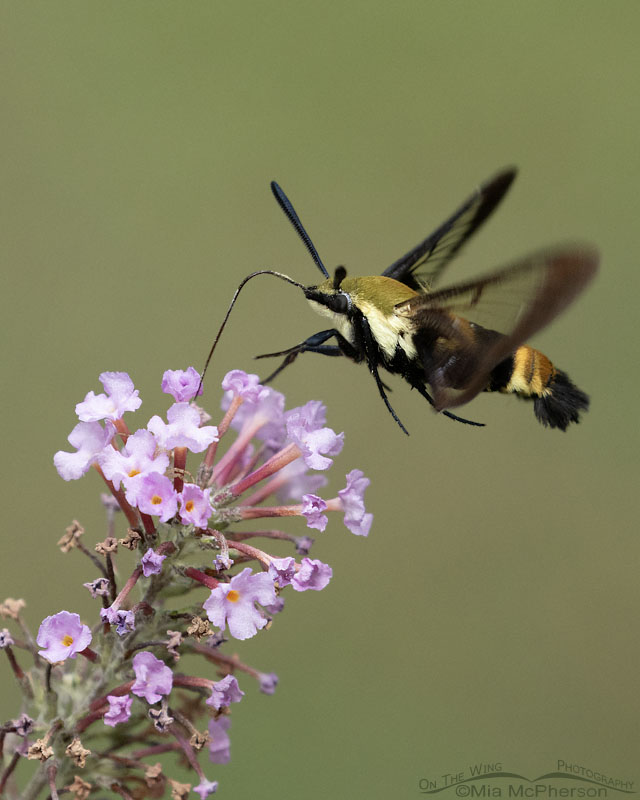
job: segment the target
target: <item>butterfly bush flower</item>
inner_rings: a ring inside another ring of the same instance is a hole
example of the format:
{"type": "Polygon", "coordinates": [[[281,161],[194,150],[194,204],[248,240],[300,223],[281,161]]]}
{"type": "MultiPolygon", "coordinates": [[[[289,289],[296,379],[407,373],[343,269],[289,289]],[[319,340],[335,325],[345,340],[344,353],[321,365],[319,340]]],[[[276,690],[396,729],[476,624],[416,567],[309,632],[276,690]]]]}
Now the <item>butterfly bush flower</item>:
{"type": "Polygon", "coordinates": [[[65,480],[76,480],[83,476],[98,459],[103,456],[106,447],[113,437],[115,429],[111,423],[103,428],[99,422],[79,422],[68,436],[68,440],[76,449],[76,453],[70,453],[63,451],[58,451],[54,457],[54,464],[60,476],[65,480]]]}
{"type": "Polygon", "coordinates": [[[247,567],[240,573],[232,578],[228,584],[221,584],[216,587],[203,605],[209,619],[216,627],[223,628],[228,624],[231,635],[238,639],[245,639],[253,636],[267,624],[267,619],[261,612],[257,605],[267,605],[276,601],[275,587],[273,581],[268,573],[252,574],[252,569],[247,567]]]}
{"type": "Polygon", "coordinates": [[[318,560],[309,559],[305,557],[302,560],[298,570],[292,579],[291,584],[296,591],[305,591],[309,589],[316,590],[324,589],[328,584],[332,576],[332,570],[330,566],[318,560]]]}
{"type": "Polygon", "coordinates": [[[168,557],[165,555],[159,555],[150,548],[146,552],[142,558],[141,563],[144,577],[150,577],[151,575],[160,574],[162,567],[162,562],[168,557]]]}
{"type": "Polygon", "coordinates": [[[89,627],[83,624],[78,614],[62,611],[54,615],[49,616],[41,623],[36,640],[41,649],[37,653],[51,663],[62,661],[68,658],[74,658],[91,643],[92,637],[89,627]]]}
{"type": "Polygon", "coordinates": [[[145,699],[148,703],[153,704],[159,701],[163,695],[167,695],[171,692],[173,681],[173,675],[171,669],[150,652],[141,652],[134,656],[132,663],[136,679],[131,688],[132,693],[145,699]]]}
{"type": "Polygon", "coordinates": [[[110,480],[117,489],[123,483],[125,488],[131,490],[133,485],[132,480],[137,476],[152,473],[164,474],[169,466],[169,457],[166,452],[159,451],[158,444],[153,434],[145,429],[140,429],[128,438],[122,449],[108,448],[101,453],[99,463],[106,478],[110,480]]]}
{"type": "Polygon", "coordinates": [[[106,515],[106,538],[86,544],[83,526],[74,521],[58,544],[63,552],[87,555],[90,568],[84,583],[96,607],[91,627],[76,612],[62,611],[46,618],[33,638],[21,616],[23,601],[8,599],[0,605],[0,615],[19,629],[0,628],[0,646],[23,694],[24,720],[8,726],[20,736],[4,738],[5,772],[0,775],[0,786],[19,784],[17,773],[25,755],[42,763],[20,795],[34,799],[67,790],[76,798],[113,793],[123,797],[164,795],[169,786],[174,797],[208,797],[218,789],[218,781],[201,768],[202,753],[213,766],[230,761],[230,709],[244,698],[247,683],[254,680],[262,694],[275,694],[278,674],[259,669],[234,654],[234,640],[247,640],[285,623],[285,597],[295,598],[297,592],[325,590],[333,576],[331,566],[308,556],[314,540],[303,533],[310,527],[324,535],[337,511],[353,534],[367,535],[373,516],[365,510],[364,492],[369,482],[358,468],[348,472],[346,486],[330,498],[323,493],[333,461],[343,450],[344,436],[328,426],[325,405],[315,400],[287,411],[284,395],[259,383],[258,376],[234,369],[223,378],[221,413],[209,424],[216,409],[195,406],[194,398],[201,393],[199,374],[191,368],[165,371],[161,388],[176,402],[133,425],[142,402],[131,378],[124,372],[101,373],[102,393],[89,392],[75,408],[79,420],[68,437],[75,452],[59,451],[53,465],[64,480],[76,480],[91,471],[108,493],[101,499],[106,515]],[[189,785],[172,779],[170,763],[159,765],[154,754],[178,752],[194,772],[189,785]],[[102,743],[89,751],[99,731],[102,743]]]}
{"type": "Polygon", "coordinates": [[[178,496],[180,507],[180,518],[183,524],[188,525],[194,525],[199,528],[206,528],[208,520],[212,513],[212,509],[210,503],[210,489],[203,490],[195,484],[185,484],[182,491],[178,496]]]}
{"type": "Polygon", "coordinates": [[[176,514],[178,503],[178,495],[170,479],[164,475],[156,473],[150,473],[140,477],[138,481],[131,484],[131,488],[126,491],[127,500],[141,511],[150,515],[157,515],[162,522],[166,522],[176,514]]]}
{"type": "Polygon", "coordinates": [[[90,422],[108,419],[115,420],[120,419],[126,411],[136,411],[142,403],[130,377],[125,372],[105,372],[98,376],[106,392],[96,396],[92,390],[87,394],[84,401],[76,405],[76,413],[81,421],[90,422]]]}
{"type": "Polygon", "coordinates": [[[109,695],[106,699],[109,704],[109,710],[104,714],[103,719],[104,724],[114,727],[116,725],[128,721],[131,715],[131,707],[134,699],[129,695],[121,696],[113,696],[109,695]]]}
{"type": "Polygon", "coordinates": [[[364,492],[370,482],[360,470],[356,469],[347,474],[347,486],[342,490],[338,492],[344,512],[344,523],[351,532],[357,535],[367,536],[371,526],[373,515],[365,512],[364,499],[364,492]]]}
{"type": "Polygon", "coordinates": [[[210,761],[216,764],[224,764],[230,762],[230,739],[228,732],[231,722],[230,717],[221,717],[218,719],[212,719],[209,723],[208,729],[209,737],[209,755],[210,761]]]}
{"type": "Polygon", "coordinates": [[[166,370],[163,376],[161,386],[163,392],[171,394],[176,402],[182,402],[192,400],[197,394],[202,395],[202,389],[200,386],[200,375],[194,367],[189,367],[186,371],[182,370],[166,370]]]}
{"type": "Polygon", "coordinates": [[[177,402],[168,409],[167,414],[168,423],[166,423],[157,415],[151,418],[146,428],[155,435],[161,447],[168,450],[178,447],[187,447],[191,452],[199,453],[205,450],[209,444],[218,439],[218,433],[215,426],[200,427],[200,416],[196,408],[185,402],[177,402]]]}
{"type": "Polygon", "coordinates": [[[227,707],[233,702],[239,702],[245,693],[239,689],[238,680],[232,675],[228,675],[221,680],[212,685],[212,696],[205,702],[217,710],[223,707],[227,707]]]}
{"type": "Polygon", "coordinates": [[[198,794],[201,800],[205,800],[211,794],[216,793],[218,786],[218,781],[211,781],[204,779],[197,785],[192,790],[197,794],[198,794]]]}
{"type": "Polygon", "coordinates": [[[327,504],[323,499],[316,495],[312,494],[306,494],[302,496],[302,514],[306,517],[308,527],[317,529],[321,531],[325,531],[328,521],[328,517],[323,513],[327,508],[327,504]]]}

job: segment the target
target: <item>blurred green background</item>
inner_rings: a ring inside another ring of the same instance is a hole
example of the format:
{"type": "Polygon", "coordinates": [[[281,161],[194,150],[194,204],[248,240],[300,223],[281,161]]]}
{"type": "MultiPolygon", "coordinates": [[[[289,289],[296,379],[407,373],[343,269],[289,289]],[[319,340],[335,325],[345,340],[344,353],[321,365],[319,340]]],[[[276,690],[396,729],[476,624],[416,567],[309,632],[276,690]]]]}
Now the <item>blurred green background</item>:
{"type": "MultiPolygon", "coordinates": [[[[94,608],[81,583],[94,573],[79,555],[62,556],[54,544],[74,516],[83,522],[90,543],[105,536],[96,475],[75,483],[61,482],[51,463],[76,421],[74,409],[104,370],[128,370],[145,401],[136,422],[167,409],[158,385],[164,369],[201,366],[235,287],[244,275],[262,266],[279,269],[312,284],[319,275],[268,191],[273,177],[286,189],[329,269],[342,262],[355,274],[377,274],[442,221],[478,183],[512,162],[521,173],[506,203],[451,270],[448,279],[464,278],[556,241],[587,240],[602,250],[601,274],[578,303],[534,340],[592,396],[592,411],[567,434],[541,429],[528,406],[506,397],[482,396],[462,412],[488,425],[477,431],[433,415],[422,399],[391,378],[394,406],[413,435],[406,439],[386,413],[366,368],[310,355],[301,359],[276,385],[293,405],[314,397],[327,402],[329,425],[346,432],[346,445],[332,472],[332,488],[341,488],[345,472],[359,466],[371,479],[367,505],[376,515],[369,540],[351,536],[335,518],[313,552],[335,568],[329,590],[293,596],[269,632],[237,648],[245,659],[282,679],[275,697],[251,691],[233,713],[231,764],[205,770],[220,780],[222,797],[416,797],[419,779],[465,770],[474,762],[501,762],[504,769],[533,777],[551,771],[559,758],[626,779],[639,780],[637,465],[638,126],[638,3],[274,2],[5,3],[1,29],[4,406],[2,440],[5,453],[2,596],[26,597],[31,625],[63,607],[90,617],[94,608]]],[[[324,326],[293,287],[260,277],[242,295],[207,378],[205,401],[216,416],[219,378],[230,368],[257,369],[252,356],[292,345],[324,326]]],[[[12,677],[4,664],[0,718],[17,714],[12,677]]]]}

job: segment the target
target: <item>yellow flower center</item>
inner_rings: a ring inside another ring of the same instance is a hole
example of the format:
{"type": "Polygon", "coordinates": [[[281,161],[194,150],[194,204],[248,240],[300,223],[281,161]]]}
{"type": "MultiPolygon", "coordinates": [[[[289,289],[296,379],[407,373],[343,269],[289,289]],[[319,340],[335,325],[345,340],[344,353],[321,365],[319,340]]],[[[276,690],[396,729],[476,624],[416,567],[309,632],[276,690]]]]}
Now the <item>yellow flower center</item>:
{"type": "Polygon", "coordinates": [[[151,503],[155,505],[158,505],[162,503],[162,499],[159,495],[155,494],[154,494],[151,499],[151,503]]]}
{"type": "Polygon", "coordinates": [[[70,647],[73,643],[73,639],[70,635],[66,634],[63,638],[62,640],[62,644],[66,647],[70,647]]]}
{"type": "Polygon", "coordinates": [[[194,504],[193,500],[188,500],[185,506],[187,512],[192,512],[194,508],[194,504]]]}
{"type": "Polygon", "coordinates": [[[132,468],[128,474],[129,477],[133,477],[138,474],[140,474],[140,470],[135,468],[132,468]]]}
{"type": "Polygon", "coordinates": [[[229,601],[234,603],[238,601],[240,597],[240,593],[236,590],[231,589],[227,594],[227,598],[229,601]]]}

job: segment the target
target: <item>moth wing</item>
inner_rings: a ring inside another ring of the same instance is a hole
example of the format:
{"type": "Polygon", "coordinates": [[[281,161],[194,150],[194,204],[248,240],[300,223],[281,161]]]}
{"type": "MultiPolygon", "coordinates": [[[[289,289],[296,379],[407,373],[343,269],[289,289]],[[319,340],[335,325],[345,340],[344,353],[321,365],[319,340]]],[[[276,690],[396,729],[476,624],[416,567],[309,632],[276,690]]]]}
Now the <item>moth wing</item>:
{"type": "Polygon", "coordinates": [[[514,167],[504,170],[481,186],[438,228],[428,237],[387,268],[382,274],[403,283],[413,289],[419,291],[434,284],[454,256],[497,207],[510,187],[516,175],[514,167]]]}
{"type": "Polygon", "coordinates": [[[587,247],[570,247],[537,253],[478,279],[416,297],[395,306],[396,314],[412,318],[416,328],[415,341],[424,363],[425,379],[431,385],[436,410],[452,408],[468,402],[487,385],[491,371],[530,337],[545,326],[568,306],[594,276],[598,262],[597,252],[587,247]],[[469,322],[482,327],[475,329],[469,322]]]}

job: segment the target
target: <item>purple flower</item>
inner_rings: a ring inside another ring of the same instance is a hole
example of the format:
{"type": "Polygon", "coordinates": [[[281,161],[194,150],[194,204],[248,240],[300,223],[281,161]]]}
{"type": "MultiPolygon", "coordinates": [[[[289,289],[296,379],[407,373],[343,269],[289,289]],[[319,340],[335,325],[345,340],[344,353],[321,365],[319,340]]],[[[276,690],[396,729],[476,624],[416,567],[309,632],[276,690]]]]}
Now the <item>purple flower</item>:
{"type": "Polygon", "coordinates": [[[176,447],[186,447],[192,452],[198,453],[203,451],[213,442],[218,440],[218,429],[214,426],[208,426],[200,427],[200,416],[198,411],[187,402],[178,402],[171,406],[167,412],[168,425],[157,415],[150,419],[147,427],[157,438],[161,446],[168,451],[176,447]]]}
{"type": "Polygon", "coordinates": [[[31,733],[34,727],[34,720],[23,712],[18,718],[11,721],[11,725],[15,727],[15,732],[18,736],[25,737],[31,733]]]}
{"type": "Polygon", "coordinates": [[[256,603],[263,605],[272,604],[276,599],[274,584],[269,574],[264,572],[253,575],[251,568],[246,567],[227,584],[221,584],[216,587],[203,605],[211,622],[222,630],[228,624],[230,634],[237,639],[246,639],[253,636],[268,622],[256,607],[256,603]]]}
{"type": "Polygon", "coordinates": [[[151,575],[160,574],[162,569],[162,563],[167,556],[165,555],[158,555],[153,549],[149,548],[142,557],[141,562],[143,570],[143,575],[146,577],[150,577],[151,575]]]}
{"type": "Polygon", "coordinates": [[[100,457],[99,462],[106,477],[113,482],[117,489],[122,482],[127,488],[132,478],[140,474],[146,474],[152,472],[163,474],[169,466],[169,456],[165,453],[160,453],[156,455],[157,441],[151,432],[145,429],[140,429],[130,436],[121,451],[112,448],[106,448],[100,457]]]}
{"type": "Polygon", "coordinates": [[[201,800],[205,800],[211,794],[216,793],[218,786],[218,781],[210,781],[205,778],[202,778],[201,782],[193,788],[193,791],[200,796],[201,800]]]}
{"type": "Polygon", "coordinates": [[[180,370],[166,370],[163,375],[161,386],[163,392],[171,394],[176,402],[182,402],[189,401],[194,398],[196,394],[201,395],[203,390],[200,386],[200,375],[194,367],[190,366],[186,371],[180,370]]]}
{"type": "Polygon", "coordinates": [[[121,418],[126,411],[134,411],[138,409],[142,402],[138,396],[138,390],[134,389],[133,381],[126,372],[105,372],[98,376],[107,394],[95,395],[92,390],[87,394],[84,401],[76,405],[76,413],[81,421],[90,422],[106,419],[114,420],[121,418]]]}
{"type": "Polygon", "coordinates": [[[313,493],[317,490],[323,488],[328,482],[325,475],[308,472],[308,467],[303,459],[296,459],[287,465],[278,472],[279,487],[276,491],[277,498],[283,503],[289,500],[299,500],[304,494],[313,493]]]}
{"type": "Polygon", "coordinates": [[[136,654],[133,659],[133,667],[136,678],[131,690],[137,696],[144,697],[149,704],[153,704],[159,701],[163,695],[168,695],[172,688],[172,670],[147,650],[136,654]]]}
{"type": "Polygon", "coordinates": [[[135,630],[135,615],[133,611],[129,610],[115,609],[111,606],[100,610],[100,616],[102,620],[107,622],[112,625],[116,625],[116,633],[121,636],[135,630]]]}
{"type": "Polygon", "coordinates": [[[344,433],[337,434],[329,427],[320,427],[324,421],[324,406],[317,401],[311,401],[304,406],[292,410],[286,414],[286,427],[288,437],[301,449],[304,460],[308,467],[318,470],[324,470],[329,468],[333,462],[328,456],[334,456],[339,454],[343,446],[344,433]]]}
{"type": "Polygon", "coordinates": [[[212,693],[210,697],[205,703],[217,710],[223,707],[229,706],[233,702],[239,702],[245,693],[239,689],[237,679],[232,675],[228,675],[212,685],[212,693]]]}
{"type": "Polygon", "coordinates": [[[144,513],[159,516],[161,521],[166,522],[174,516],[177,510],[178,497],[169,478],[157,473],[150,473],[139,476],[132,480],[126,491],[127,500],[133,504],[134,500],[137,508],[144,513]]]}
{"type": "Polygon", "coordinates": [[[296,563],[294,557],[286,557],[281,559],[275,558],[272,559],[270,564],[268,573],[274,583],[278,583],[281,588],[291,583],[296,571],[296,563]]]}
{"type": "Polygon", "coordinates": [[[113,726],[128,721],[131,715],[131,706],[134,699],[129,695],[119,696],[109,695],[107,697],[110,707],[103,717],[103,720],[106,725],[113,726]]]}
{"type": "Polygon", "coordinates": [[[320,401],[313,400],[308,402],[303,406],[296,407],[284,413],[287,425],[302,426],[308,431],[317,430],[325,426],[326,420],[326,406],[320,401]]]}
{"type": "Polygon", "coordinates": [[[108,622],[112,625],[118,623],[118,608],[114,609],[113,606],[109,606],[106,608],[101,609],[100,614],[101,619],[108,622]]]}
{"type": "Polygon", "coordinates": [[[346,487],[338,492],[344,513],[344,523],[351,532],[357,535],[368,536],[374,514],[365,513],[364,498],[364,493],[370,481],[361,470],[355,469],[346,475],[347,483],[346,487]]]}
{"type": "Polygon", "coordinates": [[[3,628],[5,629],[0,630],[0,650],[15,644],[10,632],[7,628],[3,628]]]}
{"type": "Polygon", "coordinates": [[[211,762],[219,764],[224,764],[229,762],[230,758],[230,740],[227,732],[231,723],[230,717],[226,716],[222,716],[217,719],[211,719],[208,726],[208,731],[210,736],[209,747],[209,757],[211,762]]]}
{"type": "Polygon", "coordinates": [[[135,630],[135,615],[133,611],[129,610],[118,610],[116,614],[116,633],[121,636],[123,636],[131,631],[135,630]]]}
{"type": "MultiPolygon", "coordinates": [[[[284,412],[285,396],[269,387],[256,385],[256,392],[247,392],[244,396],[244,401],[234,416],[231,426],[234,430],[239,431],[246,427],[255,428],[255,437],[266,443],[268,447],[275,450],[280,448],[285,438],[284,412]]],[[[222,408],[225,412],[233,401],[234,391],[227,391],[222,402],[222,408]]],[[[250,385],[253,376],[247,376],[250,385]]]]}
{"type": "Polygon", "coordinates": [[[70,658],[76,658],[77,654],[85,649],[91,643],[92,637],[91,631],[87,625],[83,625],[78,614],[62,611],[48,617],[41,623],[36,640],[38,644],[42,649],[37,652],[50,663],[55,663],[70,658]]]}
{"type": "Polygon", "coordinates": [[[222,387],[225,392],[230,392],[234,395],[240,396],[246,401],[254,403],[259,399],[260,392],[264,387],[260,385],[258,376],[255,374],[248,374],[241,370],[232,370],[225,375],[222,381],[222,387]]]}
{"type": "Polygon", "coordinates": [[[184,525],[194,525],[198,528],[206,528],[208,520],[212,513],[212,509],[209,500],[211,490],[207,489],[203,490],[195,484],[184,484],[182,492],[177,496],[180,504],[180,518],[184,525]]]}
{"type": "Polygon", "coordinates": [[[277,674],[273,673],[259,673],[258,677],[260,692],[270,695],[274,694],[279,681],[277,674]]]}
{"type": "Polygon", "coordinates": [[[305,557],[301,561],[300,567],[291,581],[293,588],[298,591],[315,590],[321,590],[327,586],[332,576],[332,570],[330,566],[316,559],[310,559],[305,557]]]}
{"type": "Polygon", "coordinates": [[[275,603],[270,604],[263,606],[269,615],[274,615],[282,612],[285,604],[285,599],[281,596],[277,596],[275,603]]]}
{"type": "Polygon", "coordinates": [[[309,554],[310,550],[313,545],[315,540],[311,537],[307,536],[302,536],[300,537],[295,537],[294,542],[297,554],[305,556],[309,554]]]}
{"type": "Polygon", "coordinates": [[[58,451],[54,456],[54,464],[60,476],[66,481],[79,479],[87,472],[92,464],[97,460],[99,455],[109,443],[113,437],[115,429],[112,423],[108,422],[104,427],[98,422],[79,422],[68,436],[68,440],[77,450],[76,454],[63,451],[58,451]]]}
{"type": "Polygon", "coordinates": [[[228,555],[216,554],[213,560],[213,568],[218,571],[222,571],[230,569],[234,562],[228,555]]]}
{"type": "Polygon", "coordinates": [[[327,503],[321,498],[313,494],[305,494],[302,498],[302,505],[301,514],[306,517],[308,527],[324,531],[328,522],[328,517],[322,513],[327,507],[327,503]]]}

